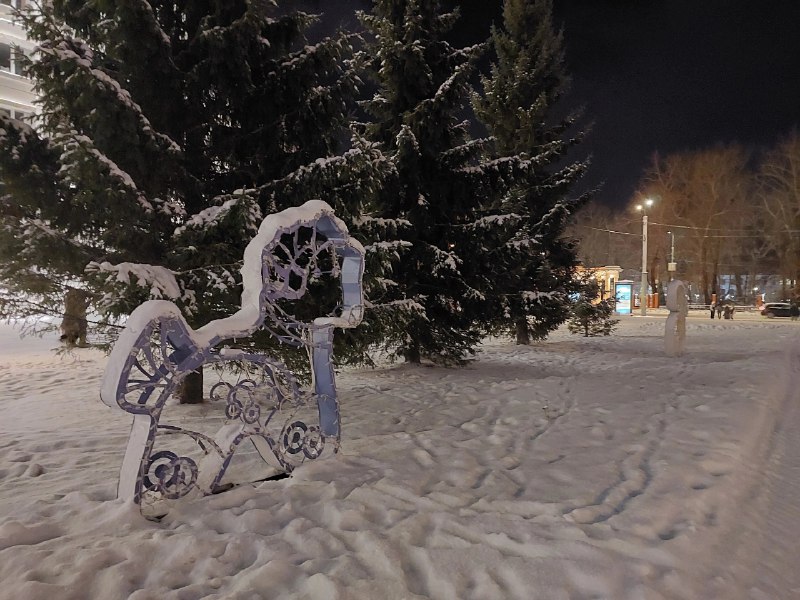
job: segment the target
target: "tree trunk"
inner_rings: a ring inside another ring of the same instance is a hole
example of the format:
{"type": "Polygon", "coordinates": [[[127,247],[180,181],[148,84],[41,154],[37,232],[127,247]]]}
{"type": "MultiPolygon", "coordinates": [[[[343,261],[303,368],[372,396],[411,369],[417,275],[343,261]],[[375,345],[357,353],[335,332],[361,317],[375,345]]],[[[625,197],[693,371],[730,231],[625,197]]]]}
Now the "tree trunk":
{"type": "Polygon", "coordinates": [[[60,339],[69,346],[74,346],[85,347],[87,344],[86,338],[87,334],[87,308],[89,304],[89,294],[83,290],[71,288],[65,293],[65,309],[63,319],[60,327],[62,334],[60,339]]]}
{"type": "Polygon", "coordinates": [[[710,289],[711,286],[708,271],[708,266],[706,261],[707,253],[705,243],[701,243],[700,259],[701,271],[701,285],[705,304],[710,304],[712,296],[716,291],[715,289],[710,289]]]}
{"type": "Polygon", "coordinates": [[[189,373],[180,385],[179,390],[179,404],[195,404],[203,402],[203,373],[202,366],[195,371],[189,373]]]}
{"type": "Polygon", "coordinates": [[[515,323],[516,335],[516,345],[529,345],[530,343],[529,331],[528,327],[527,318],[524,316],[516,319],[515,323]]]}
{"type": "Polygon", "coordinates": [[[413,343],[402,352],[406,362],[416,364],[421,364],[421,356],[418,344],[417,343],[413,343]]]}
{"type": "Polygon", "coordinates": [[[745,294],[745,276],[740,270],[734,273],[734,280],[736,292],[735,302],[742,298],[745,294]]]}

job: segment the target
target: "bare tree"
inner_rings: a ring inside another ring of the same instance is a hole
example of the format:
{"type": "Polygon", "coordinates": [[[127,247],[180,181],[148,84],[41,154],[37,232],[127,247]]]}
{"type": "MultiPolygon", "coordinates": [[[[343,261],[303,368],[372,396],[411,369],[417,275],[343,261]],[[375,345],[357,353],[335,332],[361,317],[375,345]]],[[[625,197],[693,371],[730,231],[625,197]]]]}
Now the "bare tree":
{"type": "Polygon", "coordinates": [[[636,268],[637,247],[641,242],[640,234],[635,228],[635,223],[629,215],[615,212],[606,206],[593,202],[586,205],[576,212],[566,232],[567,236],[579,240],[578,257],[585,266],[619,265],[625,268],[636,268]]]}
{"type": "Polygon", "coordinates": [[[800,293],[800,137],[795,129],[771,151],[765,157],[761,164],[758,180],[761,200],[766,218],[765,227],[769,234],[770,248],[774,255],[781,276],[784,298],[790,295],[789,287],[793,287],[792,293],[796,298],[800,293]]]}
{"type": "MultiPolygon", "coordinates": [[[[768,216],[759,206],[757,202],[751,200],[746,203],[739,204],[731,214],[729,232],[723,232],[728,242],[722,247],[721,267],[732,275],[737,297],[748,302],[752,300],[753,285],[757,284],[765,269],[769,272],[775,272],[774,254],[769,236],[766,233],[768,216]]],[[[749,176],[747,182],[746,198],[750,199],[758,196],[755,177],[749,176]]]]}
{"type": "Polygon", "coordinates": [[[656,222],[680,232],[683,255],[687,257],[687,275],[699,282],[706,303],[710,302],[711,296],[718,288],[721,258],[728,247],[735,243],[729,232],[746,203],[748,186],[747,155],[741,146],[733,144],[705,150],[675,154],[662,159],[656,156],[642,183],[642,194],[659,198],[653,211],[661,220],[656,222]]]}
{"type": "Polygon", "coordinates": [[[611,240],[610,225],[613,214],[609,208],[596,202],[590,202],[577,211],[572,218],[565,232],[566,237],[579,240],[578,250],[577,254],[580,261],[586,266],[595,266],[610,264],[611,248],[611,240]]]}

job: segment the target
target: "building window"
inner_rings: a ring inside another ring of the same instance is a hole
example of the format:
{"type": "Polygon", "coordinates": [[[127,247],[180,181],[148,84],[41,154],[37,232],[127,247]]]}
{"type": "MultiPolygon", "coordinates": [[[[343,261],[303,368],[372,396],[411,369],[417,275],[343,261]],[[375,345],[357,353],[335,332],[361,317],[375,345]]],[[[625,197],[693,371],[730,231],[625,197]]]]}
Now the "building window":
{"type": "Polygon", "coordinates": [[[22,50],[5,43],[0,43],[0,70],[9,72],[24,76],[24,65],[25,55],[22,50]]]}
{"type": "Polygon", "coordinates": [[[0,43],[0,70],[11,71],[11,48],[8,44],[0,43]]]}
{"type": "Polygon", "coordinates": [[[24,70],[24,59],[25,55],[22,51],[18,49],[14,49],[13,54],[13,72],[18,75],[23,76],[25,75],[24,70]]]}
{"type": "Polygon", "coordinates": [[[6,116],[6,117],[23,121],[27,121],[30,117],[34,114],[30,112],[24,112],[22,111],[4,107],[0,107],[0,115],[6,116]]]}

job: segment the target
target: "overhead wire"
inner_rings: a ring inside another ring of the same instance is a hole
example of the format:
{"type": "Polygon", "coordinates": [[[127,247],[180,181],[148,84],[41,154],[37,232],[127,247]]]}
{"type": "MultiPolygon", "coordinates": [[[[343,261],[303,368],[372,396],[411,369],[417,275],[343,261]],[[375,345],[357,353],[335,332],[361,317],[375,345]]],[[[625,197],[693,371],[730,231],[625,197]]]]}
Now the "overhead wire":
{"type": "MultiPolygon", "coordinates": [[[[706,234],[702,237],[719,239],[724,238],[751,239],[765,238],[765,234],[733,235],[706,234]]],[[[641,238],[643,234],[637,233],[625,232],[577,224],[576,227],[620,235],[627,235],[641,238]]],[[[698,231],[738,231],[736,230],[728,230],[711,228],[707,229],[705,228],[677,225],[670,225],[661,223],[651,222],[648,225],[654,225],[675,228],[690,229],[698,231]]],[[[786,230],[781,233],[800,233],[800,230],[786,230]]],[[[737,230],[740,231],[748,231],[746,230],[737,230]]]]}

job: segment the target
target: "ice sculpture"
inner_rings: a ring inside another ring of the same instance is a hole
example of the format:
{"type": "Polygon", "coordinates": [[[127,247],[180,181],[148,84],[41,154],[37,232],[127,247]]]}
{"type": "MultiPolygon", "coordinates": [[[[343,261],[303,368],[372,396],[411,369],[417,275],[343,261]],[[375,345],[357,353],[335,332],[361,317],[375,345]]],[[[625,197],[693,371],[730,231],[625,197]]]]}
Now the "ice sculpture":
{"type": "Polygon", "coordinates": [[[193,331],[173,302],[157,300],[145,302],[133,311],[111,353],[102,383],[102,402],[135,415],[120,474],[118,497],[139,503],[180,498],[194,489],[206,494],[219,491],[227,469],[243,442],[250,441],[259,455],[277,471],[287,473],[304,460],[317,458],[327,446],[336,452],[340,439],[339,409],[331,358],[334,328],[353,328],[362,321],[364,250],[326,203],[316,200],[266,217],[244,253],[242,307],[234,314],[193,331]],[[211,390],[211,408],[224,401],[224,410],[211,411],[205,403],[197,415],[184,405],[178,409],[167,402],[187,375],[201,366],[234,364],[246,375],[235,382],[221,380],[211,390]],[[247,338],[260,328],[268,332],[282,343],[306,349],[310,355],[313,390],[303,391],[292,372],[283,363],[264,354],[221,346],[222,342],[247,338]],[[307,294],[311,285],[334,279],[341,285],[341,304],[333,316],[318,317],[307,323],[291,315],[289,304],[307,294]],[[168,424],[162,417],[164,413],[182,412],[177,421],[168,424]],[[202,431],[216,420],[217,431],[202,431]]]}
{"type": "Polygon", "coordinates": [[[673,280],[668,284],[666,294],[666,304],[667,308],[670,312],[666,320],[665,333],[665,351],[668,356],[679,356],[683,354],[685,345],[686,317],[688,310],[686,291],[686,287],[683,281],[679,280],[673,280]]]}

